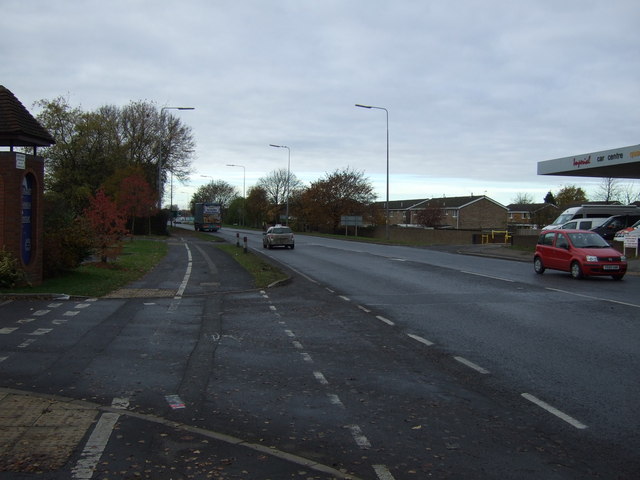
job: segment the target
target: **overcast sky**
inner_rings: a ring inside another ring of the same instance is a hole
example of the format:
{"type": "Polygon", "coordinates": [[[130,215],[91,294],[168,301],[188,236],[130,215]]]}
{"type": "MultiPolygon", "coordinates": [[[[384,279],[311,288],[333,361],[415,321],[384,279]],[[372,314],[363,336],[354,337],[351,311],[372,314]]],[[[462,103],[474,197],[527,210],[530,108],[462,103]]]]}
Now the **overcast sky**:
{"type": "Polygon", "coordinates": [[[536,174],[538,161],[638,144],[640,121],[640,4],[639,0],[286,0],[121,0],[2,0],[0,19],[0,81],[35,115],[34,101],[66,96],[71,104],[88,111],[107,104],[122,106],[139,99],[155,102],[158,107],[191,106],[195,111],[171,112],[192,127],[197,146],[193,177],[187,185],[174,184],[174,201],[184,208],[194,189],[214,178],[228,181],[242,192],[243,169],[225,164],[244,165],[247,189],[275,169],[287,168],[287,150],[268,147],[273,143],[291,147],[291,172],[307,183],[346,166],[365,173],[382,201],[386,198],[386,112],[354,107],[356,103],[385,107],[389,113],[391,200],[485,194],[506,205],[519,193],[530,193],[536,202],[565,185],[579,185],[595,195],[599,181],[568,177],[541,177],[536,174]]]}

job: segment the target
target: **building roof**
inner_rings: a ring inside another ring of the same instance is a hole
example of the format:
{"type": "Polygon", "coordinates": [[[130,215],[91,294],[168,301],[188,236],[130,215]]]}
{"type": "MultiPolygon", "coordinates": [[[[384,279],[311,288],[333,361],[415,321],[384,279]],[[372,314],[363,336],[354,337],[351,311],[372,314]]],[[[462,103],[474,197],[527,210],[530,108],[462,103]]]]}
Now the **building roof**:
{"type": "Polygon", "coordinates": [[[507,209],[511,212],[525,212],[534,213],[544,209],[552,207],[557,209],[557,206],[549,203],[532,203],[530,204],[508,204],[507,209]]]}
{"type": "Polygon", "coordinates": [[[0,84],[0,146],[49,146],[56,143],[54,139],[48,131],[35,119],[15,96],[5,87],[0,84]]]}
{"type": "Polygon", "coordinates": [[[473,203],[483,200],[486,200],[495,204],[507,210],[505,206],[488,197],[483,195],[484,196],[473,196],[451,197],[432,198],[423,204],[422,207],[450,208],[458,209],[466,207],[473,203]]]}

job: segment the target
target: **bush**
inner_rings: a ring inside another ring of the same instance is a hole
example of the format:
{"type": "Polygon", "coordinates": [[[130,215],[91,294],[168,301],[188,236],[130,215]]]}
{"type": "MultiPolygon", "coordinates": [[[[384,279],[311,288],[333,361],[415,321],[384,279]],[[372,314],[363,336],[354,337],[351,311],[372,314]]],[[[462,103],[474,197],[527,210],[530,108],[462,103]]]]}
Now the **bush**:
{"type": "Polygon", "coordinates": [[[51,278],[63,272],[77,268],[85,260],[91,257],[93,252],[92,233],[86,221],[82,219],[75,219],[55,227],[46,229],[44,235],[44,252],[43,256],[44,270],[44,278],[51,278]]]}
{"type": "Polygon", "coordinates": [[[0,288],[12,288],[19,285],[27,284],[29,283],[24,272],[20,267],[18,261],[12,253],[7,251],[3,246],[0,252],[0,288]]]}

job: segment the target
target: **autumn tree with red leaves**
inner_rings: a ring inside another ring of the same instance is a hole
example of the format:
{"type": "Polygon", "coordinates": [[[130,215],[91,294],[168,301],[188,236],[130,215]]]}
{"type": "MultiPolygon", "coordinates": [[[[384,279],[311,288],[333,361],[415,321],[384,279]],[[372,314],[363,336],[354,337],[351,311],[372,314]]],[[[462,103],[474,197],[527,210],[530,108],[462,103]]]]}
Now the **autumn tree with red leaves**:
{"type": "Polygon", "coordinates": [[[84,211],[84,215],[90,223],[94,235],[93,244],[95,249],[99,252],[102,262],[106,263],[109,256],[113,257],[117,253],[119,244],[123,236],[127,233],[126,226],[126,217],[122,215],[116,203],[105,194],[103,189],[99,189],[95,196],[89,196],[90,205],[84,211]]]}
{"type": "Polygon", "coordinates": [[[156,195],[142,174],[134,174],[122,179],[117,197],[117,202],[122,211],[126,213],[131,222],[131,233],[135,232],[135,221],[136,217],[148,217],[156,208],[156,195]]]}

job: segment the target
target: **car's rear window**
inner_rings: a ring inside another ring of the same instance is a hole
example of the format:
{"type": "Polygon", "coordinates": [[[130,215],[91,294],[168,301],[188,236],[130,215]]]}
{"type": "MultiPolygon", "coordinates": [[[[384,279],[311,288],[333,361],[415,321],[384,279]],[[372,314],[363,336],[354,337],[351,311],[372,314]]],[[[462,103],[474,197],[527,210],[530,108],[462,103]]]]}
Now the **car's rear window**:
{"type": "Polygon", "coordinates": [[[271,233],[280,234],[292,233],[291,229],[287,227],[280,227],[278,228],[274,228],[271,233]]]}

